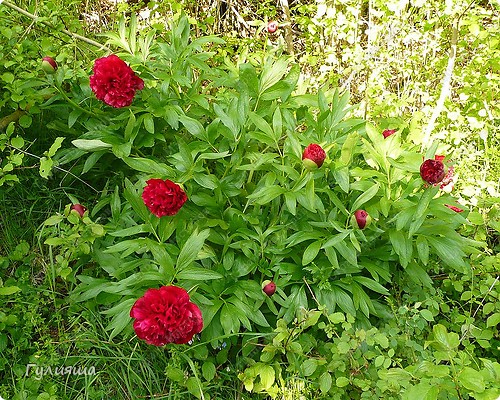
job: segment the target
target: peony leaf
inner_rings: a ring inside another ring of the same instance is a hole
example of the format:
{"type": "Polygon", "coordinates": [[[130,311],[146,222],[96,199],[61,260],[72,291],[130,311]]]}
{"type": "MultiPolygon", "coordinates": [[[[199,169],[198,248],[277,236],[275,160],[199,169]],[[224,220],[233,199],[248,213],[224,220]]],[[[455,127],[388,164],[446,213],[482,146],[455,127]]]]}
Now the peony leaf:
{"type": "MultiPolygon", "coordinates": [[[[176,267],[179,272],[186,268],[190,266],[191,263],[197,259],[198,255],[202,248],[205,241],[210,234],[210,230],[207,229],[200,232],[199,233],[196,229],[187,240],[181,250],[177,259],[176,267]]],[[[215,278],[210,279],[216,279],[220,277],[215,278]]]]}
{"type": "Polygon", "coordinates": [[[358,209],[364,204],[371,200],[378,192],[381,186],[377,183],[363,193],[356,199],[351,208],[352,213],[353,212],[358,209]]]}
{"type": "Polygon", "coordinates": [[[314,241],[307,247],[303,254],[302,263],[303,266],[310,264],[316,257],[317,256],[322,245],[322,241],[314,241]]]}
{"type": "Polygon", "coordinates": [[[102,140],[96,139],[77,139],[72,141],[72,144],[76,147],[83,150],[90,151],[97,151],[105,149],[113,147],[111,146],[113,145],[103,142],[102,140]]]}
{"type": "Polygon", "coordinates": [[[193,267],[189,267],[176,274],[176,278],[179,280],[185,279],[186,280],[195,280],[202,281],[207,280],[220,279],[224,277],[219,273],[205,268],[193,267]]]}

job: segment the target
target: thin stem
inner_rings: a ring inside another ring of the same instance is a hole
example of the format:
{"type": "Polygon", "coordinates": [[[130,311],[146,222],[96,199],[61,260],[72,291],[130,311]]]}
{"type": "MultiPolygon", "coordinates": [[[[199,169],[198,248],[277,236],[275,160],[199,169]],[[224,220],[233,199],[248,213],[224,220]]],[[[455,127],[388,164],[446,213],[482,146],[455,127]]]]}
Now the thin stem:
{"type": "MultiPolygon", "coordinates": [[[[53,168],[66,173],[70,175],[93,190],[97,193],[99,193],[99,191],[89,184],[68,170],[67,170],[56,165],[54,165],[53,168]]],[[[6,146],[10,148],[18,151],[25,154],[38,159],[39,161],[43,158],[39,156],[26,151],[13,146],[12,145],[6,144],[6,146]]]]}
{"type": "Polygon", "coordinates": [[[56,87],[59,92],[64,99],[74,107],[87,114],[91,116],[96,116],[96,114],[92,112],[85,109],[68,97],[62,88],[60,88],[57,84],[56,87]]]}

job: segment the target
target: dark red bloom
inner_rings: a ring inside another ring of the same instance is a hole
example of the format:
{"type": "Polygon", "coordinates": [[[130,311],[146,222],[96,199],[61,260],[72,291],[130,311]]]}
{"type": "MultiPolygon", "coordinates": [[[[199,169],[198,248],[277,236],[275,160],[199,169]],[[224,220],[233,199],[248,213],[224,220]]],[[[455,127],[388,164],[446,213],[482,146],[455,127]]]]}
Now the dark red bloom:
{"type": "Polygon", "coordinates": [[[270,21],[268,24],[267,29],[269,33],[274,33],[278,29],[278,25],[277,22],[273,21],[270,21]]]}
{"type": "Polygon", "coordinates": [[[276,289],[276,284],[272,281],[265,281],[263,286],[263,290],[264,292],[267,296],[271,296],[275,293],[276,289]]]}
{"type": "Polygon", "coordinates": [[[438,160],[428,159],[421,164],[420,170],[420,174],[423,180],[428,183],[433,185],[438,183],[442,181],[445,176],[445,168],[443,162],[438,160]]]}
{"type": "Polygon", "coordinates": [[[395,129],[391,130],[392,129],[387,129],[382,132],[382,133],[384,137],[384,139],[395,133],[396,131],[395,129]]]}
{"type": "Polygon", "coordinates": [[[446,204],[445,205],[445,206],[458,213],[460,213],[464,211],[464,210],[452,205],[446,204]]]}
{"type": "Polygon", "coordinates": [[[129,106],[132,102],[137,90],[142,90],[144,87],[144,83],[125,62],[115,55],[96,59],[93,69],[93,75],[90,76],[90,87],[98,99],[113,107],[118,108],[129,106]]]}
{"type": "Polygon", "coordinates": [[[158,217],[175,215],[187,200],[187,196],[183,189],[177,184],[169,180],[155,179],[149,179],[146,186],[143,191],[142,197],[145,204],[152,213],[158,217]]]}
{"type": "Polygon", "coordinates": [[[43,70],[47,73],[52,74],[56,71],[58,67],[56,62],[55,61],[52,57],[47,56],[42,58],[42,63],[41,65],[43,70]]]}
{"type": "Polygon", "coordinates": [[[80,204],[74,204],[71,208],[71,210],[75,210],[81,216],[79,217],[83,217],[84,214],[87,209],[86,207],[80,204]]]}
{"type": "Polygon", "coordinates": [[[359,229],[363,229],[371,223],[371,218],[369,214],[364,210],[356,210],[351,221],[352,223],[354,226],[358,225],[359,229]],[[354,225],[354,221],[357,224],[355,225],[354,225]]]}
{"type": "Polygon", "coordinates": [[[326,157],[326,153],[320,145],[316,144],[311,144],[306,147],[303,153],[302,158],[304,166],[308,169],[312,169],[321,167],[326,157]]]}
{"type": "Polygon", "coordinates": [[[203,325],[203,321],[201,312],[197,305],[191,302],[189,295],[184,289],[176,286],[163,286],[159,289],[148,289],[143,296],[136,301],[132,307],[130,312],[130,316],[135,319],[133,326],[138,337],[155,346],[162,346],[168,343],[184,344],[190,341],[195,334],[201,332],[203,325]]]}

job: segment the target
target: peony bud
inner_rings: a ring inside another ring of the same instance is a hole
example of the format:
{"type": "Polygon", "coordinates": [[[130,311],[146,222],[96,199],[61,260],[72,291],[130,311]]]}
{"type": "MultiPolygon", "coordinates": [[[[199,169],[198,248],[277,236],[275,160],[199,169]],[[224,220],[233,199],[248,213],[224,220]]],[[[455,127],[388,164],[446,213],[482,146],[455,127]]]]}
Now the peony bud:
{"type": "Polygon", "coordinates": [[[80,216],[80,217],[84,217],[83,216],[87,209],[86,207],[80,204],[74,204],[71,208],[71,210],[75,210],[80,216]]]}
{"type": "Polygon", "coordinates": [[[306,169],[311,170],[321,167],[326,157],[326,154],[322,147],[317,144],[311,144],[306,147],[304,151],[302,156],[303,164],[306,169]]]}
{"type": "Polygon", "coordinates": [[[384,139],[390,136],[396,132],[396,130],[387,129],[382,132],[384,139]]]}
{"type": "Polygon", "coordinates": [[[42,68],[46,73],[51,74],[55,73],[58,67],[57,68],[57,63],[55,62],[53,58],[47,56],[42,58],[42,62],[41,64],[42,68]]]}
{"type": "Polygon", "coordinates": [[[268,24],[267,28],[268,32],[272,34],[273,33],[277,31],[278,27],[278,25],[276,21],[270,21],[268,24]]]}
{"type": "Polygon", "coordinates": [[[275,293],[276,289],[276,285],[273,281],[267,280],[262,283],[262,289],[267,296],[271,296],[275,293]]]}
{"type": "Polygon", "coordinates": [[[358,227],[359,229],[363,229],[368,226],[371,222],[371,218],[369,214],[364,210],[357,210],[351,218],[351,223],[353,227],[358,227]]]}
{"type": "Polygon", "coordinates": [[[432,185],[436,184],[442,181],[446,174],[444,165],[442,161],[430,159],[426,159],[422,164],[420,168],[420,174],[423,180],[428,183],[432,185]]]}

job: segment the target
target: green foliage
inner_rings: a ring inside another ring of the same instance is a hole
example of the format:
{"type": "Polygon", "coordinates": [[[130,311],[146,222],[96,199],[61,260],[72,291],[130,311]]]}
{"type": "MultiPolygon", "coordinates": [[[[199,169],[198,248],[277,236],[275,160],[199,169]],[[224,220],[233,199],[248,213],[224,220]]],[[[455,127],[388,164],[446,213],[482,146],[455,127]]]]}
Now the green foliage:
{"type": "MultiPolygon", "coordinates": [[[[359,323],[367,324],[369,316],[386,316],[382,299],[396,270],[424,287],[430,281],[424,267],[437,256],[451,268],[463,273],[470,270],[466,258],[480,243],[463,237],[456,231],[467,219],[444,206],[454,201],[451,196],[440,193],[438,187],[425,188],[417,174],[423,156],[404,139],[405,131],[384,139],[380,131],[358,119],[344,119],[348,111],[348,94],[330,90],[313,95],[293,95],[299,78],[298,71],[287,58],[265,58],[257,65],[246,63],[226,69],[208,66],[211,55],[200,46],[219,40],[211,37],[190,41],[188,18],[180,17],[165,42],[149,40],[147,49],[135,46],[135,19],[128,28],[122,24],[118,35],[110,35],[110,44],[118,45],[128,53],[121,53],[146,81],[146,89],[134,100],[133,111],[109,108],[84,98],[72,102],[88,106],[94,111],[82,113],[76,120],[85,132],[72,141],[76,149],[63,150],[63,159],[85,158],[84,171],[105,160],[123,172],[113,182],[117,185],[112,193],[105,192],[91,214],[95,215],[106,206],[111,215],[103,225],[108,234],[94,243],[92,256],[102,269],[76,276],[81,283],[72,295],[75,301],[98,299],[112,319],[107,328],[112,339],[130,324],[129,307],[151,284],[176,284],[191,290],[191,296],[203,309],[205,325],[202,338],[217,345],[222,342],[217,338],[261,327],[265,329],[282,317],[287,323],[310,304],[305,285],[311,285],[311,294],[331,313],[340,310],[355,316],[359,323]],[[140,197],[145,180],[152,177],[172,179],[185,187],[190,201],[175,217],[158,219],[147,210],[140,197]],[[310,173],[302,167],[301,156],[304,147],[312,141],[323,144],[329,156],[322,168],[310,173]],[[377,223],[363,231],[350,227],[350,215],[363,206],[377,223]],[[262,294],[260,282],[271,277],[278,284],[278,294],[271,299],[262,294]]],[[[47,244],[62,245],[74,237],[48,239],[47,244]]],[[[437,146],[433,146],[425,156],[433,157],[437,146]]],[[[142,37],[152,37],[150,32],[142,31],[142,37]]]]}

